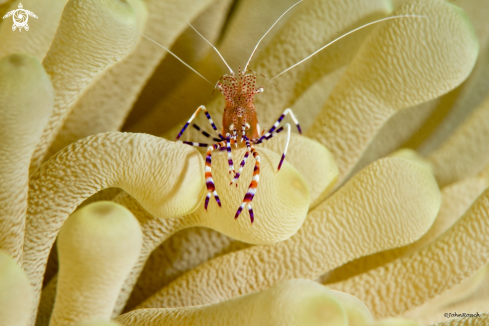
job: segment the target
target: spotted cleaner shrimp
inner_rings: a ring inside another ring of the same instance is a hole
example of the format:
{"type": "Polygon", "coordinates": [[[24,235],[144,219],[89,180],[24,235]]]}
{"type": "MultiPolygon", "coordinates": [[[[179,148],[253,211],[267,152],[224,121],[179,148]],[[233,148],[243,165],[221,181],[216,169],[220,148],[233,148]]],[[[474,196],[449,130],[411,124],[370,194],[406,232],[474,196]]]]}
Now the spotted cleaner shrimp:
{"type": "MultiPolygon", "coordinates": [[[[287,129],[287,137],[282,155],[277,168],[278,173],[285,159],[290,139],[290,123],[280,126],[285,116],[289,115],[296,126],[299,134],[303,134],[300,125],[294,114],[290,108],[286,108],[270,129],[266,132],[260,128],[254,103],[254,96],[264,91],[264,86],[256,87],[257,75],[264,76],[248,68],[251,61],[260,43],[286,13],[304,0],[300,0],[285,11],[272,25],[256,44],[243,70],[239,67],[237,73],[232,70],[215,46],[213,45],[189,23],[188,24],[215,50],[230,72],[221,77],[213,87],[218,89],[224,97],[225,101],[221,133],[217,128],[208,111],[204,105],[200,105],[183,127],[176,137],[176,141],[196,147],[206,147],[205,178],[207,193],[204,205],[206,212],[212,195],[220,208],[221,201],[217,192],[212,175],[212,152],[216,150],[227,150],[229,174],[235,173],[230,185],[236,184],[250,155],[254,155],[255,163],[252,179],[244,198],[235,215],[236,220],[247,205],[251,223],[254,223],[254,214],[251,203],[256,193],[260,177],[260,156],[255,147],[287,129]],[[214,144],[203,143],[179,140],[200,111],[203,111],[208,121],[218,138],[212,136],[195,123],[191,126],[208,138],[214,140],[214,144]],[[233,145],[236,149],[247,147],[244,156],[236,173],[231,153],[233,145]]],[[[268,81],[270,82],[339,40],[365,27],[391,19],[411,17],[428,18],[420,15],[403,15],[387,17],[365,24],[346,33],[330,42],[302,60],[289,67],[268,81]]],[[[147,36],[140,34],[145,38],[161,47],[206,81],[210,83],[207,79],[168,49],[147,36]]]]}

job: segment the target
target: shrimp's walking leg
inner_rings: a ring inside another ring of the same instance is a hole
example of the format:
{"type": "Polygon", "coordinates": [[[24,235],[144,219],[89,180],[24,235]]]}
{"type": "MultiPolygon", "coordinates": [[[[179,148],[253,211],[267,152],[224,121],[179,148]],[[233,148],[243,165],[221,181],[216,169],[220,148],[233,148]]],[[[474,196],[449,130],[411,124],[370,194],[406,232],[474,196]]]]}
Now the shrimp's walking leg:
{"type": "Polygon", "coordinates": [[[198,107],[198,108],[190,118],[186,124],[184,126],[176,138],[177,141],[183,134],[186,129],[196,116],[201,110],[204,111],[205,114],[208,120],[212,127],[216,132],[221,140],[224,140],[224,137],[218,132],[217,128],[204,105],[202,105],[198,107]]]}
{"type": "Polygon", "coordinates": [[[263,137],[259,138],[261,139],[256,140],[255,144],[260,144],[270,139],[275,135],[278,134],[286,128],[287,128],[287,137],[284,150],[279,164],[277,170],[277,172],[279,172],[285,158],[288,147],[290,140],[290,124],[288,123],[278,129],[272,134],[271,134],[263,139],[262,140],[263,137]]]}
{"type": "Polygon", "coordinates": [[[227,153],[229,168],[229,174],[231,174],[231,172],[236,173],[234,167],[234,163],[232,158],[231,149],[231,142],[234,140],[230,137],[232,136],[228,133],[226,135],[226,143],[227,153]]]}
{"type": "Polygon", "coordinates": [[[226,146],[226,141],[222,141],[222,142],[212,145],[208,147],[206,155],[205,170],[205,180],[208,193],[207,193],[205,201],[205,211],[207,209],[211,194],[213,194],[219,207],[221,207],[221,203],[216,190],[215,189],[215,185],[212,177],[211,166],[211,154],[213,150],[219,149],[224,146],[226,146]]]}
{"type": "Polygon", "coordinates": [[[176,141],[179,142],[192,146],[199,147],[207,147],[211,145],[204,143],[193,142],[185,141],[176,141]]]}
{"type": "MultiPolygon", "coordinates": [[[[201,128],[197,125],[195,123],[191,125],[194,126],[192,127],[196,129],[196,130],[201,132],[201,134],[208,138],[211,138],[211,135],[207,132],[205,130],[201,130],[201,128]]],[[[219,142],[223,139],[213,138],[211,139],[215,142],[219,142]]]]}
{"type": "MultiPolygon", "coordinates": [[[[244,137],[246,143],[247,149],[247,150],[241,163],[238,171],[235,175],[234,179],[233,180],[230,184],[231,185],[237,181],[240,176],[243,169],[245,165],[247,159],[251,151],[251,147],[249,139],[245,136],[244,137]]],[[[239,185],[236,182],[236,187],[239,185]]]]}
{"type": "Polygon", "coordinates": [[[289,114],[296,125],[300,135],[302,132],[298,121],[290,108],[287,108],[281,115],[278,119],[270,129],[267,133],[260,137],[258,141],[260,141],[267,137],[271,135],[279,125],[287,114],[289,114]]]}
{"type": "Polygon", "coordinates": [[[254,214],[252,209],[251,202],[256,192],[258,186],[260,170],[260,157],[258,153],[251,144],[250,149],[255,159],[255,165],[253,175],[253,177],[243,201],[243,202],[238,209],[234,219],[237,219],[244,208],[247,204],[251,222],[252,224],[254,221],[254,214]]]}

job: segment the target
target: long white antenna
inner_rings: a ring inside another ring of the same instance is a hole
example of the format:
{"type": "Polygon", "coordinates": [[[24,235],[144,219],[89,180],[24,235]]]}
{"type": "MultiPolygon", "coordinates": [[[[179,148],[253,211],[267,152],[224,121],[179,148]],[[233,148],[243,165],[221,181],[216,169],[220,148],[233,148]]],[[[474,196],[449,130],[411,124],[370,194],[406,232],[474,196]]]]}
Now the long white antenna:
{"type": "Polygon", "coordinates": [[[216,47],[210,42],[196,29],[187,21],[188,25],[199,35],[214,49],[223,61],[229,70],[231,74],[233,71],[227,63],[216,47]]]}
{"type": "Polygon", "coordinates": [[[429,17],[418,15],[402,15],[398,16],[394,16],[385,18],[368,23],[357,28],[352,30],[352,31],[346,33],[327,44],[316,51],[307,57],[302,60],[291,66],[274,77],[270,79],[270,81],[280,76],[286,72],[300,64],[309,59],[316,54],[329,46],[339,40],[361,29],[374,24],[377,23],[392,19],[399,18],[412,17],[427,18],[429,17]]]}
{"type": "Polygon", "coordinates": [[[245,67],[244,70],[246,72],[250,62],[252,58],[260,43],[270,31],[278,22],[285,14],[298,4],[304,0],[301,0],[299,1],[293,5],[282,14],[267,31],[261,38],[256,45],[250,57],[247,62],[245,67]]]}
{"type": "Polygon", "coordinates": [[[198,72],[196,70],[186,63],[176,55],[167,48],[160,44],[159,43],[143,34],[139,34],[142,36],[160,47],[164,49],[182,63],[198,75],[205,80],[210,84],[213,85],[212,83],[198,72]]]}

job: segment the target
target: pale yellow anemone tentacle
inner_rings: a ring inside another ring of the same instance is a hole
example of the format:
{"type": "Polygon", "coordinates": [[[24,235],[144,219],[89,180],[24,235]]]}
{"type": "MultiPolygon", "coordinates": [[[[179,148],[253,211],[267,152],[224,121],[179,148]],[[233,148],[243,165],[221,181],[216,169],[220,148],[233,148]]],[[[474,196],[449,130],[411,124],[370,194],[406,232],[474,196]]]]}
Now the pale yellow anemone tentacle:
{"type": "MultiPolygon", "coordinates": [[[[137,107],[136,98],[144,99],[145,103],[139,105],[149,106],[147,102],[152,100],[152,95],[171,92],[168,87],[178,85],[178,81],[175,77],[194,73],[172,56],[166,53],[159,66],[153,71],[153,76],[145,83],[152,83],[153,88],[144,87],[144,92],[139,94],[143,85],[141,73],[141,65],[135,65],[134,61],[142,55],[138,50],[148,45],[138,44],[134,53],[112,67],[95,83],[91,87],[75,105],[67,120],[50,148],[51,155],[70,143],[87,136],[101,132],[120,130],[125,119],[132,119],[132,115],[136,114],[137,107]],[[116,91],[127,94],[119,97],[107,96],[108,93],[116,91]],[[121,82],[121,78],[128,79],[127,82],[121,82]],[[140,78],[136,82],[129,78],[140,78]],[[114,91],[114,85],[121,89],[114,91]],[[127,116],[131,109],[131,117],[127,116]]],[[[218,0],[208,6],[192,24],[199,32],[207,37],[211,34],[211,40],[216,39],[224,21],[230,5],[230,0],[218,0]]],[[[201,51],[209,49],[207,43],[188,25],[187,30],[176,40],[171,50],[187,63],[192,66],[201,51]]],[[[144,34],[147,12],[145,3],[140,0],[132,0],[133,8],[139,8],[136,13],[141,12],[139,21],[140,32],[144,34]]],[[[167,20],[168,11],[166,9],[159,17],[160,21],[167,20]]],[[[176,33],[170,37],[175,38],[180,29],[174,28],[167,31],[167,33],[176,33]]],[[[162,50],[153,44],[151,51],[158,53],[162,50]]],[[[149,42],[142,37],[139,42],[149,42]]]]}
{"type": "Polygon", "coordinates": [[[349,177],[370,142],[378,131],[397,110],[410,107],[435,98],[447,92],[462,82],[473,68],[478,52],[478,43],[471,24],[464,12],[460,8],[440,0],[432,1],[413,1],[396,10],[392,15],[423,15],[428,18],[409,18],[392,20],[381,25],[375,33],[371,34],[355,57],[315,121],[306,134],[328,147],[334,155],[340,169],[340,183],[349,177]]]}
{"type": "MultiPolygon", "coordinates": [[[[222,40],[216,40],[218,50],[234,70],[239,66],[243,66],[254,47],[263,34],[285,10],[296,2],[296,0],[267,1],[255,0],[250,0],[243,2],[235,3],[222,34],[222,40]],[[257,8],[260,8],[260,12],[267,13],[266,15],[256,15],[257,8]]],[[[165,113],[164,119],[158,122],[158,134],[169,129],[186,117],[182,115],[182,109],[188,110],[190,116],[190,109],[209,102],[212,89],[206,81],[192,73],[164,96],[152,95],[146,93],[156,85],[147,85],[143,92],[147,94],[149,99],[155,100],[149,103],[142,98],[135,105],[136,112],[132,111],[126,122],[123,130],[137,130],[132,128],[139,120],[151,111],[157,111],[156,107],[164,108],[165,113]],[[192,89],[192,96],[188,96],[189,89],[192,89]]],[[[212,51],[208,51],[207,56],[201,61],[196,62],[194,67],[211,81],[217,81],[227,70],[219,57],[212,51]]],[[[275,27],[279,27],[289,17],[284,17],[275,27]]],[[[266,45],[269,38],[262,40],[262,45],[266,45]]],[[[269,33],[270,38],[278,29],[278,28],[269,33]]],[[[149,83],[156,81],[155,77],[149,83]]]]}
{"type": "Polygon", "coordinates": [[[282,280],[295,277],[315,279],[324,273],[353,259],[389,248],[405,245],[420,237],[431,225],[438,211],[440,203],[440,194],[433,176],[418,164],[400,158],[387,158],[375,162],[364,169],[339,191],[309,213],[304,225],[292,238],[272,246],[256,246],[216,258],[185,274],[142,304],[140,307],[169,307],[201,304],[219,301],[245,293],[265,289],[282,280]]]}
{"type": "MultiPolygon", "coordinates": [[[[198,251],[199,255],[185,255],[181,258],[173,246],[163,245],[155,249],[160,254],[153,252],[157,258],[153,260],[153,266],[146,266],[146,275],[139,278],[139,287],[132,296],[131,306],[135,306],[169,282],[190,269],[210,259],[223,254],[248,247],[250,245],[237,241],[231,243],[226,236],[220,235],[211,229],[202,229],[182,233],[174,235],[170,241],[175,244],[183,242],[187,248],[181,248],[182,252],[198,251]]],[[[337,178],[338,168],[328,150],[323,146],[305,137],[292,134],[287,159],[301,174],[304,178],[311,195],[310,209],[321,202],[332,188],[337,178]],[[304,160],[304,156],[314,158],[309,160],[304,160]]],[[[265,143],[264,147],[272,150],[278,154],[282,155],[285,137],[274,137],[274,139],[265,143]]]]}
{"type": "MultiPolygon", "coordinates": [[[[306,217],[310,201],[310,196],[305,182],[301,175],[286,161],[278,174],[276,168],[280,160],[280,156],[266,149],[258,149],[261,158],[260,165],[260,182],[252,203],[255,216],[255,220],[252,225],[246,208],[237,220],[233,219],[243,199],[252,178],[254,163],[251,157],[246,165],[242,174],[239,187],[229,185],[230,179],[227,168],[227,155],[213,154],[213,176],[215,185],[222,203],[221,209],[212,198],[206,213],[203,203],[191,214],[178,219],[164,220],[156,218],[149,214],[132,198],[126,194],[122,194],[116,197],[114,201],[128,207],[139,220],[143,231],[143,247],[139,259],[125,283],[119,298],[117,308],[120,313],[124,306],[150,253],[165,240],[174,233],[182,229],[194,226],[202,226],[214,229],[236,239],[255,244],[272,244],[289,238],[301,227],[306,217]]],[[[232,151],[235,162],[244,155],[244,150],[232,151]]]]}
{"type": "MultiPolygon", "coordinates": [[[[234,16],[236,12],[230,12],[233,4],[233,0],[215,0],[190,23],[195,29],[189,26],[183,31],[171,46],[170,50],[186,63],[195,68],[212,83],[221,76],[226,67],[222,60],[204,39],[195,30],[205,37],[211,43],[217,46],[219,40],[222,36],[224,25],[229,23],[230,14],[234,16]],[[214,63],[206,69],[199,66],[204,60],[210,60],[214,63]],[[207,73],[214,68],[213,74],[207,73]]],[[[195,105],[187,102],[199,103],[197,105],[205,104],[211,96],[212,86],[171,55],[166,55],[152,73],[127,116],[121,129],[126,129],[128,125],[144,116],[150,110],[163,98],[172,94],[194,77],[204,84],[202,88],[195,85],[187,89],[186,95],[190,96],[179,97],[178,112],[185,107],[196,107],[195,105]],[[203,92],[205,100],[200,96],[203,92]]],[[[172,107],[168,106],[164,108],[166,121],[162,121],[161,130],[165,130],[166,125],[175,119],[172,113],[172,107]]],[[[231,57],[221,52],[227,63],[231,57]]],[[[181,116],[178,121],[185,117],[181,116]]]]}
{"type": "Polygon", "coordinates": [[[159,217],[173,218],[191,213],[200,204],[204,190],[203,163],[199,153],[189,146],[169,142],[159,138],[143,134],[130,134],[113,132],[89,137],[67,147],[43,165],[35,174],[31,175],[23,260],[25,269],[35,289],[36,297],[36,310],[42,283],[42,279],[50,249],[63,223],[82,201],[98,191],[110,187],[120,187],[135,198],[151,213],[159,217]]]}
{"type": "Polygon", "coordinates": [[[53,40],[60,21],[63,10],[68,0],[16,0],[10,4],[9,11],[18,9],[19,2],[23,4],[23,8],[33,12],[38,18],[31,17],[28,21],[30,32],[12,33],[12,18],[6,19],[5,23],[0,25],[0,44],[3,44],[0,48],[0,57],[17,52],[22,52],[30,54],[42,61],[49,49],[53,40]]]}
{"type": "MultiPolygon", "coordinates": [[[[293,133],[291,136],[286,158],[298,171],[304,178],[311,194],[311,200],[310,209],[312,209],[321,203],[331,191],[335,184],[339,175],[338,168],[332,155],[328,149],[319,143],[306,137],[293,133]]],[[[264,143],[263,147],[271,150],[279,154],[283,153],[284,146],[286,141],[287,135],[283,132],[272,139],[264,143]]]]}
{"type": "Polygon", "coordinates": [[[56,299],[51,319],[49,326],[71,326],[80,321],[91,319],[110,319],[117,297],[123,282],[133,266],[139,254],[142,242],[142,234],[138,222],[130,211],[124,207],[111,202],[102,201],[88,205],[77,211],[68,218],[59,232],[57,244],[60,262],[56,299]]]}
{"type": "Polygon", "coordinates": [[[422,326],[416,322],[412,320],[401,318],[389,318],[387,319],[379,320],[373,323],[371,326],[422,326]]]}
{"type": "MultiPolygon", "coordinates": [[[[222,209],[213,201],[205,212],[203,202],[194,213],[180,218],[164,219],[159,217],[170,217],[163,214],[149,214],[136,200],[126,193],[122,193],[112,200],[130,209],[140,222],[143,233],[143,248],[135,266],[126,280],[117,302],[114,315],[121,312],[148,257],[153,250],[174,233],[185,228],[196,226],[203,226],[214,229],[227,235],[247,242],[271,244],[289,238],[301,227],[306,216],[310,202],[310,196],[305,181],[291,165],[285,162],[279,173],[275,172],[281,156],[266,149],[258,149],[261,157],[260,168],[260,183],[254,199],[252,203],[255,215],[255,222],[251,224],[247,210],[243,211],[238,219],[234,220],[235,213],[242,202],[247,189],[251,181],[254,165],[253,158],[249,158],[241,177],[238,188],[229,185],[230,178],[227,169],[221,168],[227,166],[227,155],[213,154],[213,174],[216,187],[222,203],[222,209]]],[[[43,299],[43,315],[46,316],[50,312],[55,291],[53,279],[45,290],[49,291],[43,299]]],[[[191,183],[200,182],[204,185],[202,169],[190,168],[202,175],[191,183]]],[[[243,150],[233,151],[235,161],[242,158],[244,154],[243,150]]],[[[189,181],[181,181],[183,186],[189,181]]],[[[164,141],[169,144],[174,143],[164,141]]]]}
{"type": "Polygon", "coordinates": [[[458,220],[480,195],[483,192],[489,187],[489,180],[483,176],[468,178],[444,188],[441,191],[442,198],[440,210],[433,224],[427,232],[418,240],[406,246],[377,253],[373,255],[362,257],[346,264],[322,276],[321,281],[323,284],[339,282],[386,264],[400,257],[406,256],[419,250],[434,240],[453,225],[458,220]]]}
{"type": "MultiPolygon", "coordinates": [[[[50,157],[64,147],[82,138],[98,133],[118,130],[121,122],[126,113],[119,107],[114,111],[106,102],[114,101],[114,98],[126,98],[126,96],[106,96],[102,98],[97,98],[97,102],[93,102],[93,96],[97,97],[101,93],[107,92],[107,88],[112,89],[115,93],[114,84],[122,83],[113,75],[133,56],[133,52],[126,57],[113,65],[106,68],[103,74],[99,75],[97,79],[90,84],[81,96],[74,104],[49,148],[46,157],[50,157]]],[[[143,33],[147,19],[148,14],[146,4],[141,0],[128,0],[135,12],[137,25],[137,33],[143,33]]],[[[140,43],[137,43],[133,51],[137,51],[140,43]]],[[[138,42],[143,40],[138,34],[138,42]]],[[[125,87],[131,87],[132,83],[130,83],[125,87]]],[[[123,90],[120,94],[126,94],[123,90]]]]}
{"type": "Polygon", "coordinates": [[[403,148],[389,154],[390,157],[398,157],[410,160],[417,163],[422,165],[428,170],[432,173],[433,173],[433,167],[431,163],[414,150],[407,148],[403,148]]]}
{"type": "MultiPolygon", "coordinates": [[[[298,1],[296,0],[264,1],[260,0],[248,0],[241,2],[235,2],[226,22],[226,27],[222,32],[221,39],[217,39],[215,44],[232,69],[234,70],[239,66],[243,67],[256,44],[263,34],[286,9],[298,1]]],[[[160,134],[187,117],[184,112],[191,114],[191,110],[199,105],[206,104],[210,99],[212,89],[208,83],[193,73],[185,73],[186,79],[179,79],[180,83],[172,86],[171,92],[165,91],[163,96],[155,93],[155,89],[161,87],[156,76],[149,80],[142,93],[146,98],[140,97],[125,123],[124,130],[130,130],[135,123],[149,112],[153,110],[158,111],[155,107],[164,108],[164,119],[159,121],[155,129],[160,134]],[[192,96],[188,96],[190,90],[192,90],[192,96]]],[[[210,50],[205,58],[195,62],[194,67],[211,81],[216,81],[227,71],[224,64],[214,51],[210,50]]],[[[263,47],[280,28],[281,24],[286,22],[288,16],[285,16],[261,43],[263,47]]],[[[206,27],[202,26],[198,29],[205,31],[206,27]]],[[[198,20],[206,20],[205,16],[200,18],[198,20]]],[[[173,135],[167,139],[175,139],[173,135]]],[[[182,47],[176,47],[176,52],[182,47]]],[[[193,23],[199,24],[197,20],[193,23]]],[[[179,62],[177,66],[182,67],[179,62]]],[[[178,46],[176,42],[174,46],[178,46]]]]}
{"type": "Polygon", "coordinates": [[[437,100],[437,103],[434,108],[435,110],[425,122],[411,137],[407,143],[407,147],[416,148],[421,154],[426,155],[440,146],[470,113],[475,108],[482,102],[485,96],[489,91],[489,20],[486,19],[489,15],[489,2],[482,0],[466,0],[464,1],[452,2],[464,10],[472,23],[480,45],[480,49],[478,58],[474,68],[467,80],[451,92],[437,100]]]}
{"type": "Polygon", "coordinates": [[[373,321],[372,315],[366,305],[360,300],[354,296],[344,292],[332,290],[331,291],[335,297],[340,303],[345,310],[346,314],[348,318],[348,326],[366,326],[370,325],[373,321]]]}
{"type": "MultiPolygon", "coordinates": [[[[153,259],[145,264],[145,272],[138,280],[138,286],[134,290],[128,305],[134,307],[155,292],[185,272],[212,258],[231,252],[249,247],[248,244],[238,241],[232,241],[227,237],[210,229],[194,229],[175,234],[168,242],[155,249],[152,254],[153,259]]],[[[336,181],[338,170],[333,158],[325,147],[314,141],[292,133],[286,160],[290,162],[303,176],[311,194],[311,202],[309,210],[318,205],[328,194],[336,181]],[[304,161],[304,156],[312,158],[304,161]]],[[[264,147],[282,155],[285,137],[274,137],[274,139],[265,143],[264,147]]]]}
{"type": "MultiPolygon", "coordinates": [[[[14,1],[12,0],[0,0],[0,16],[3,17],[6,12],[10,11],[10,3],[14,1]]],[[[0,26],[1,26],[4,19],[3,19],[1,20],[0,21],[0,26]]]]}
{"type": "MultiPolygon", "coordinates": [[[[122,61],[112,67],[88,88],[79,102],[74,105],[73,111],[68,118],[68,123],[49,151],[53,153],[72,142],[89,135],[101,132],[118,130],[121,126],[143,87],[162,58],[168,54],[164,49],[160,48],[148,40],[142,38],[133,52],[122,61]],[[99,119],[96,112],[102,110],[103,120],[99,119]],[[101,120],[92,124],[92,119],[101,120]],[[82,118],[83,124],[78,117],[82,118]]],[[[139,32],[169,48],[181,33],[188,26],[186,21],[191,21],[211,4],[212,0],[195,1],[191,0],[171,0],[167,1],[153,0],[141,2],[132,0],[140,13],[144,10],[141,6],[147,7],[147,17],[146,22],[140,21],[139,32]]],[[[110,31],[109,36],[115,33],[110,31]]]]}
{"type": "Polygon", "coordinates": [[[485,166],[489,165],[489,153],[487,146],[489,139],[489,96],[484,101],[455,132],[436,150],[428,156],[428,160],[433,164],[435,176],[441,187],[469,176],[475,175],[481,172],[485,166]]]}
{"type": "Polygon", "coordinates": [[[52,81],[55,91],[55,99],[53,113],[34,152],[31,165],[32,172],[46,159],[45,154],[68,115],[73,104],[81,92],[97,74],[109,65],[115,63],[129,53],[135,43],[137,33],[135,14],[128,2],[107,0],[99,1],[90,0],[81,2],[74,0],[70,0],[65,7],[57,32],[49,51],[44,60],[43,64],[52,81]]]}
{"type": "Polygon", "coordinates": [[[33,290],[26,275],[20,266],[17,265],[14,259],[0,250],[0,325],[17,326],[25,326],[29,319],[29,314],[32,308],[33,301],[33,290]]]}
{"type": "Polygon", "coordinates": [[[114,321],[98,320],[91,320],[89,321],[84,321],[76,324],[76,326],[120,326],[122,325],[114,321]]]}
{"type": "Polygon", "coordinates": [[[124,311],[128,312],[133,309],[160,289],[167,285],[186,272],[211,259],[232,252],[250,247],[252,245],[239,241],[235,240],[223,234],[211,229],[200,227],[195,227],[179,231],[156,248],[153,251],[146,261],[139,277],[128,300],[124,311]]]}
{"type": "Polygon", "coordinates": [[[435,296],[441,294],[472,275],[479,269],[489,263],[489,254],[487,250],[489,222],[489,188],[479,197],[465,214],[449,229],[428,246],[408,256],[399,259],[380,267],[338,283],[330,284],[331,288],[351,293],[361,299],[369,308],[375,318],[379,318],[398,315],[417,306],[435,296]]]}
{"type": "Polygon", "coordinates": [[[52,111],[54,94],[51,83],[39,60],[27,54],[13,54],[3,57],[0,61],[0,197],[0,248],[10,254],[19,264],[22,253],[27,202],[29,166],[32,154],[52,111]]]}
{"type": "Polygon", "coordinates": [[[413,133],[419,129],[435,109],[437,104],[440,102],[440,97],[422,104],[395,112],[384,124],[370,141],[370,142],[359,159],[354,170],[349,174],[354,175],[357,171],[377,158],[386,156],[401,147],[413,148],[406,145],[402,146],[410,137],[413,133]]]}
{"type": "Polygon", "coordinates": [[[322,77],[302,93],[295,101],[291,107],[293,112],[298,112],[307,108],[307,114],[301,114],[300,125],[303,131],[307,131],[312,124],[330,95],[340,80],[343,74],[346,70],[346,66],[339,68],[332,72],[322,77]]]}
{"type": "MultiPolygon", "coordinates": [[[[303,2],[294,15],[267,46],[262,53],[250,67],[270,78],[274,77],[289,67],[305,58],[336,38],[364,24],[387,16],[392,10],[391,2],[387,0],[373,1],[350,0],[346,1],[336,0],[328,1],[315,0],[303,2]]],[[[358,51],[366,37],[373,30],[367,28],[350,35],[326,50],[320,52],[310,59],[295,67],[273,81],[281,90],[278,90],[269,84],[266,92],[256,97],[255,105],[263,112],[260,116],[260,122],[264,127],[272,125],[280,115],[284,108],[291,106],[302,93],[322,77],[348,64],[358,51]]],[[[311,114],[307,108],[303,108],[295,114],[300,122],[302,116],[311,114]]]]}
{"type": "MultiPolygon", "coordinates": [[[[388,1],[335,0],[329,1],[314,0],[305,1],[297,6],[294,12],[290,12],[284,17],[287,21],[266,46],[262,48],[261,54],[255,53],[254,59],[248,68],[264,75],[269,79],[274,77],[287,68],[303,59],[337,37],[366,22],[383,17],[389,13],[391,9],[388,1]]],[[[290,71],[285,75],[272,81],[282,90],[280,92],[264,78],[258,77],[259,84],[267,88],[265,92],[255,97],[258,118],[262,128],[270,128],[283,111],[294,102],[304,90],[324,75],[335,70],[348,63],[357,50],[368,31],[363,31],[353,35],[329,50],[321,52],[310,60],[290,71]]],[[[194,84],[187,83],[179,91],[164,99],[150,112],[129,128],[130,131],[138,131],[161,134],[161,126],[166,118],[166,110],[171,107],[171,115],[179,117],[170,124],[166,124],[166,131],[182,119],[181,113],[185,112],[190,116],[196,105],[176,106],[176,99],[180,100],[182,96],[188,96],[188,89],[196,89],[194,84]]],[[[218,95],[209,104],[209,109],[215,121],[221,121],[224,107],[223,97],[218,95]]],[[[301,115],[309,112],[305,108],[297,113],[300,122],[301,115]]],[[[198,116],[196,123],[204,126],[205,120],[198,116]]],[[[246,61],[238,63],[243,67],[246,61]]],[[[237,66],[231,68],[237,71],[237,66]]]]}
{"type": "Polygon", "coordinates": [[[488,325],[489,321],[489,313],[479,313],[479,317],[469,317],[455,318],[448,321],[443,322],[431,325],[432,326],[484,326],[488,325]]]}
{"type": "Polygon", "coordinates": [[[345,326],[349,325],[345,310],[332,292],[312,281],[306,280],[289,280],[277,284],[266,290],[242,296],[218,303],[203,306],[162,309],[143,309],[130,312],[116,318],[119,323],[128,326],[156,325],[181,326],[191,325],[200,326],[224,326],[231,325],[254,326],[287,326],[304,325],[313,326],[318,325],[345,326]]]}
{"type": "MultiPolygon", "coordinates": [[[[478,291],[487,283],[486,278],[489,276],[488,271],[489,271],[488,266],[483,266],[476,274],[460,283],[444,293],[427,301],[422,305],[406,312],[403,316],[417,321],[426,325],[446,321],[444,313],[456,311],[470,313],[475,311],[484,312],[489,305],[480,307],[474,306],[471,307],[471,303],[480,302],[479,300],[471,300],[470,297],[476,296],[478,291]]],[[[481,300],[482,302],[488,300],[481,300]]]]}
{"type": "MultiPolygon", "coordinates": [[[[480,52],[473,70],[470,75],[460,86],[443,96],[409,109],[396,112],[380,130],[371,142],[361,159],[368,163],[375,158],[383,156],[399,147],[416,148],[422,155],[426,155],[441,144],[452,131],[483,98],[489,89],[488,77],[489,69],[489,53],[485,49],[489,43],[489,21],[487,17],[489,13],[489,2],[478,0],[451,2],[460,7],[465,11],[473,25],[480,44],[480,52]]],[[[359,162],[358,166],[363,166],[367,163],[359,162]]],[[[401,2],[409,2],[405,0],[401,2]]]]}

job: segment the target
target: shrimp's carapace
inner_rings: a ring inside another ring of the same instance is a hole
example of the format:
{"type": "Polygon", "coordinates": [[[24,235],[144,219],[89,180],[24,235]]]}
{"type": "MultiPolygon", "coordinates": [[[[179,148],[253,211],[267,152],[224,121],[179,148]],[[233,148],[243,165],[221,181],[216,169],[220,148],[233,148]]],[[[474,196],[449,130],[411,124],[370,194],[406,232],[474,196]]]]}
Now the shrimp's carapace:
{"type": "MultiPolygon", "coordinates": [[[[243,135],[244,128],[244,135],[249,139],[257,139],[260,135],[260,129],[254,104],[254,98],[256,94],[263,91],[263,87],[256,87],[256,76],[255,72],[251,71],[242,72],[239,68],[237,73],[231,73],[223,76],[219,81],[216,86],[224,96],[225,102],[222,124],[222,135],[230,134],[238,136],[242,141],[238,141],[238,146],[245,146],[243,135]]],[[[236,136],[233,140],[237,141],[236,136]]]]}

